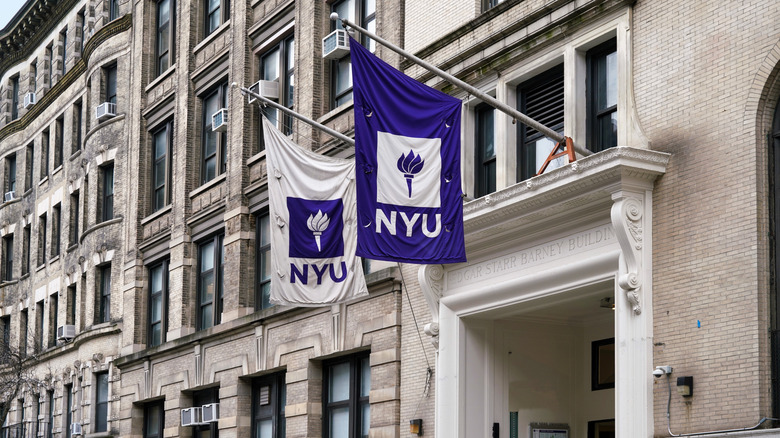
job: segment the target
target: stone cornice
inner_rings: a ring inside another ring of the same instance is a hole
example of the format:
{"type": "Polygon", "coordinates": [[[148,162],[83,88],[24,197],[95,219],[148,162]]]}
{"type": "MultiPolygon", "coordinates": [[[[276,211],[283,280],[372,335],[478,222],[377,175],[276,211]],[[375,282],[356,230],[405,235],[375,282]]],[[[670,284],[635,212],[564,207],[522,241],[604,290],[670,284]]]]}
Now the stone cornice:
{"type": "Polygon", "coordinates": [[[13,134],[23,130],[36,118],[44,111],[72,84],[86,71],[90,56],[99,45],[111,37],[132,28],[132,17],[130,13],[118,19],[113,21],[99,30],[86,44],[81,58],[75,64],[53,87],[49,89],[41,99],[27,111],[24,116],[5,125],[0,131],[0,141],[13,134]]]}

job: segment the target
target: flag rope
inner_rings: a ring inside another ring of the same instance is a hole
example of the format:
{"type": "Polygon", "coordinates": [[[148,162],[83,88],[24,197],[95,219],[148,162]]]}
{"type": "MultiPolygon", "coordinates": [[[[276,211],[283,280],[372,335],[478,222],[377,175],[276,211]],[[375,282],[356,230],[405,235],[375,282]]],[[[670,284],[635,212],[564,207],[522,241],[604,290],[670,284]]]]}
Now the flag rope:
{"type": "Polygon", "coordinates": [[[413,308],[404,277],[402,269],[400,262],[397,262],[402,281],[402,285],[406,294],[407,300],[409,304],[411,313],[413,318],[418,335],[419,339],[421,343],[423,353],[429,370],[431,369],[430,363],[428,359],[426,350],[425,349],[425,345],[422,338],[419,327],[413,308]]]}
{"type": "MultiPolygon", "coordinates": [[[[543,134],[544,136],[554,140],[556,142],[565,142],[566,137],[548,127],[506,104],[481,91],[475,87],[451,75],[395,45],[373,33],[357,25],[344,18],[340,18],[337,13],[333,12],[330,17],[333,21],[340,20],[344,28],[351,28],[379,43],[409,60],[417,64],[438,76],[461,88],[477,97],[484,102],[543,134]]],[[[573,143],[573,146],[576,152],[584,156],[592,155],[592,152],[581,146],[573,143]]]]}

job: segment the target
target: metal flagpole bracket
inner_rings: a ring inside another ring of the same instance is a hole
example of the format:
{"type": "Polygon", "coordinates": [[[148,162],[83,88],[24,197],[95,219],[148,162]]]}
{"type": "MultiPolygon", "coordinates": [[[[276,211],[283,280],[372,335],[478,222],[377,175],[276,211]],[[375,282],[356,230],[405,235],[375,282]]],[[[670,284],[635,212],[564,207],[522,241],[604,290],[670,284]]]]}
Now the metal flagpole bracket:
{"type": "MultiPolygon", "coordinates": [[[[419,65],[442,78],[472,94],[491,106],[501,111],[515,119],[532,128],[558,143],[565,143],[565,136],[538,122],[512,107],[503,103],[465,82],[406,51],[398,47],[392,43],[365,29],[351,22],[345,18],[340,18],[336,12],[332,12],[330,16],[331,21],[341,20],[342,25],[345,29],[348,27],[360,33],[385,46],[409,60],[419,65]]],[[[588,156],[594,153],[579,145],[572,142],[573,148],[576,152],[583,156],[588,156]]]]}
{"type": "Polygon", "coordinates": [[[263,105],[270,106],[317,128],[338,139],[346,143],[350,146],[354,147],[355,143],[354,139],[348,137],[343,134],[317,122],[294,111],[244,87],[239,87],[235,81],[232,85],[239,88],[243,93],[251,96],[261,102],[263,105]]]}

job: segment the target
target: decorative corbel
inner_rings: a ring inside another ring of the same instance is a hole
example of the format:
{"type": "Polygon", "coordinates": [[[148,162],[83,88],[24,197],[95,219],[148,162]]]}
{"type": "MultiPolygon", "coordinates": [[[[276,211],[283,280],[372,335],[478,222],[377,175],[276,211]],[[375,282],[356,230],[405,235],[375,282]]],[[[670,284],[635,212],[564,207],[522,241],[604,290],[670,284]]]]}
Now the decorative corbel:
{"type": "Polygon", "coordinates": [[[611,219],[621,251],[620,264],[618,276],[618,284],[625,293],[635,315],[639,315],[642,310],[640,299],[641,295],[642,281],[641,277],[642,267],[643,230],[644,203],[639,196],[630,196],[624,192],[619,192],[612,195],[614,203],[611,210],[611,219]]]}
{"type": "Polygon", "coordinates": [[[431,337],[431,342],[437,350],[438,346],[439,325],[438,321],[439,317],[439,302],[442,295],[443,285],[444,270],[442,265],[422,265],[418,271],[418,280],[425,299],[429,307],[432,319],[432,321],[424,326],[424,330],[427,335],[431,337]]]}

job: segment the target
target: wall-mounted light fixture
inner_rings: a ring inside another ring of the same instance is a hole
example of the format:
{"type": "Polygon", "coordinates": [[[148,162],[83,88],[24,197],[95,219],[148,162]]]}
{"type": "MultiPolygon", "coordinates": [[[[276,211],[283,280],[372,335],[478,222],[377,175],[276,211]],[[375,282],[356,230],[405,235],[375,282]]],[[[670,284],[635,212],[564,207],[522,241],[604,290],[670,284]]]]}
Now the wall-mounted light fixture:
{"type": "Polygon", "coordinates": [[[600,307],[608,309],[615,310],[615,303],[613,297],[605,297],[600,300],[600,307]]]}
{"type": "Polygon", "coordinates": [[[689,397],[693,395],[693,378],[694,377],[690,376],[677,377],[677,389],[679,394],[684,397],[689,397]]]}
{"type": "Polygon", "coordinates": [[[414,420],[410,420],[410,433],[416,435],[421,436],[423,433],[423,425],[422,427],[423,420],[421,419],[412,419],[414,420]]]}

